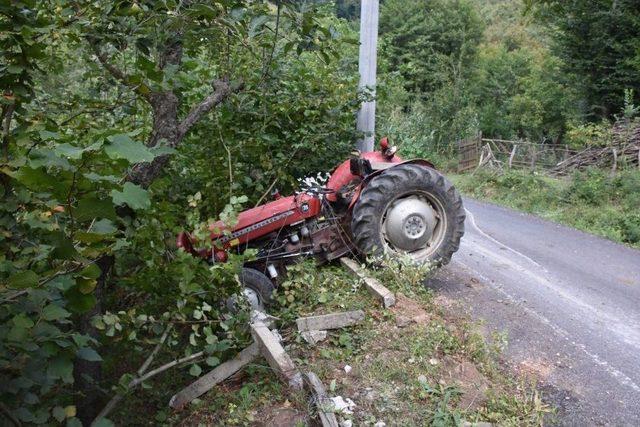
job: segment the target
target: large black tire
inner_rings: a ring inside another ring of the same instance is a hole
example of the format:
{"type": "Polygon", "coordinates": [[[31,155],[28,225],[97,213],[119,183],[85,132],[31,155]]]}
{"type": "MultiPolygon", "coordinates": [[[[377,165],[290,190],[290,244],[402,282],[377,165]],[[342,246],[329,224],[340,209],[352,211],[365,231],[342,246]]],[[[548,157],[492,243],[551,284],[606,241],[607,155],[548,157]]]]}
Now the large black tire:
{"type": "Polygon", "coordinates": [[[432,168],[416,164],[402,164],[388,169],[371,179],[363,190],[353,209],[351,228],[354,243],[363,254],[378,256],[386,253],[392,256],[406,252],[418,262],[428,262],[437,266],[447,264],[458,249],[464,230],[465,212],[460,195],[452,184],[441,174],[432,168]],[[437,240],[426,242],[423,249],[407,251],[393,247],[387,238],[386,214],[390,208],[403,200],[414,197],[421,203],[431,207],[432,211],[436,213],[429,224],[436,224],[432,230],[438,230],[437,240]]]}
{"type": "MultiPolygon", "coordinates": [[[[247,290],[252,291],[258,301],[252,301],[251,296],[245,294],[252,308],[262,310],[266,308],[271,304],[273,294],[275,287],[272,281],[263,273],[253,268],[243,267],[240,273],[239,279],[243,287],[247,290]]],[[[232,311],[237,310],[236,301],[236,296],[227,299],[227,307],[232,311]]]]}

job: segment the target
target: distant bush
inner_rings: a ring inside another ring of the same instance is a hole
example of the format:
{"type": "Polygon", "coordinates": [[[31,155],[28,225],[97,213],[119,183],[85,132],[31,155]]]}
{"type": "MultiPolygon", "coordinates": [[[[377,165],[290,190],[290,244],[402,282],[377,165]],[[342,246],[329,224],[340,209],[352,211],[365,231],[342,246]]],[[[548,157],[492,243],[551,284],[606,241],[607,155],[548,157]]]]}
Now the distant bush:
{"type": "Polygon", "coordinates": [[[432,119],[421,104],[416,104],[408,112],[399,107],[392,110],[381,124],[379,134],[389,136],[393,144],[398,145],[402,158],[425,158],[429,160],[441,169],[450,169],[454,167],[456,162],[454,152],[455,145],[443,146],[437,143],[437,132],[432,119]]]}
{"type": "Polygon", "coordinates": [[[601,123],[569,124],[565,137],[565,141],[572,149],[581,149],[590,146],[606,146],[611,143],[613,137],[610,123],[606,122],[601,123]]]}
{"type": "Polygon", "coordinates": [[[585,203],[592,206],[599,206],[609,201],[609,196],[611,192],[613,184],[604,171],[596,169],[589,169],[583,172],[578,172],[574,174],[570,184],[564,193],[565,198],[575,203],[585,203]]]}

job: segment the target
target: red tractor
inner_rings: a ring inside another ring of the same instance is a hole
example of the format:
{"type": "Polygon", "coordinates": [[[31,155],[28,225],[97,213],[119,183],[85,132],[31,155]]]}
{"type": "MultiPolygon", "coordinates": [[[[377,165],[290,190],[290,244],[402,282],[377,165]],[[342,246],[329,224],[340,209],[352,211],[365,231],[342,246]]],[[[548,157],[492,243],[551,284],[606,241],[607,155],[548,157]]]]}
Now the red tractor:
{"type": "Polygon", "coordinates": [[[464,231],[465,212],[460,195],[451,183],[426,160],[419,159],[404,161],[396,154],[396,148],[390,146],[384,137],[380,143],[380,151],[362,153],[340,164],[332,173],[325,185],[306,179],[301,190],[292,196],[282,197],[275,193],[272,201],[240,213],[236,224],[232,228],[220,221],[210,225],[212,248],[200,249],[190,235],[183,232],[178,236],[177,246],[210,262],[225,262],[230,251],[241,252],[248,248],[257,249],[257,257],[245,264],[240,276],[245,294],[253,306],[267,305],[280,278],[286,273],[285,266],[301,257],[314,257],[320,262],[329,262],[347,254],[370,255],[389,255],[406,254],[418,262],[429,262],[439,266],[448,263],[457,250],[464,231]]]}

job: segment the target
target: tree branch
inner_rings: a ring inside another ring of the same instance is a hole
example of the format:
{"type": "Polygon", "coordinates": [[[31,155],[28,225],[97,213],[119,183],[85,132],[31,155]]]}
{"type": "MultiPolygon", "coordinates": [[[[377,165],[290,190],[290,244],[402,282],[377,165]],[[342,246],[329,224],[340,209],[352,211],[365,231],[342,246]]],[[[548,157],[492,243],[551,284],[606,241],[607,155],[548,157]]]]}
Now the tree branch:
{"type": "MultiPolygon", "coordinates": [[[[171,367],[189,360],[195,356],[200,357],[204,352],[195,353],[197,354],[175,361],[175,360],[152,371],[148,374],[144,375],[146,371],[165,342],[170,332],[173,327],[173,323],[170,323],[165,330],[161,338],[151,353],[137,371],[138,378],[131,380],[127,387],[128,390],[134,388],[145,380],[171,367]]],[[[100,418],[106,418],[119,402],[123,399],[124,395],[120,394],[116,394],[104,407],[92,422],[94,425],[100,418]]]]}
{"type": "Polygon", "coordinates": [[[9,152],[9,138],[11,130],[11,123],[13,114],[15,110],[15,102],[7,105],[2,106],[2,133],[3,153],[5,162],[8,162],[9,152]]]}
{"type": "Polygon", "coordinates": [[[0,402],[0,412],[1,412],[17,427],[21,427],[22,425],[20,421],[15,417],[5,405],[4,403],[0,402]]]}
{"type": "Polygon", "coordinates": [[[181,140],[192,127],[199,121],[201,117],[226,99],[230,94],[242,90],[243,83],[232,88],[226,80],[215,80],[213,83],[214,91],[198,104],[194,106],[179,126],[178,135],[179,135],[178,140],[181,140]]]}
{"type": "Polygon", "coordinates": [[[88,42],[101,65],[116,79],[126,86],[134,90],[139,95],[149,101],[149,91],[143,91],[143,87],[149,89],[143,84],[135,84],[131,82],[130,76],[127,75],[122,71],[111,63],[108,57],[99,47],[96,40],[90,37],[86,37],[88,42]]]}

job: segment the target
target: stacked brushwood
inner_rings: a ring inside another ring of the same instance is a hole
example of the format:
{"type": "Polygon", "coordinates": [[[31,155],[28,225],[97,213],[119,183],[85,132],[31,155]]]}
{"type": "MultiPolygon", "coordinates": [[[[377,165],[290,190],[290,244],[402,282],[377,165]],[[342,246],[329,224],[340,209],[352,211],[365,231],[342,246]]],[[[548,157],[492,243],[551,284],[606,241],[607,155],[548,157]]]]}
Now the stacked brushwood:
{"type": "Polygon", "coordinates": [[[589,167],[611,168],[613,173],[622,165],[629,167],[635,166],[640,167],[640,120],[631,121],[625,120],[621,120],[614,125],[612,131],[612,141],[610,145],[603,147],[589,147],[575,154],[553,167],[550,172],[557,175],[566,175],[576,170],[580,170],[589,167]]]}

